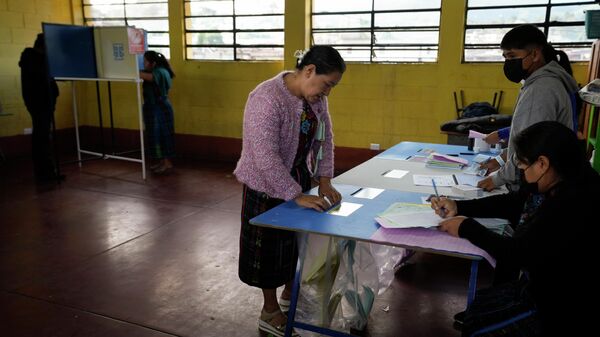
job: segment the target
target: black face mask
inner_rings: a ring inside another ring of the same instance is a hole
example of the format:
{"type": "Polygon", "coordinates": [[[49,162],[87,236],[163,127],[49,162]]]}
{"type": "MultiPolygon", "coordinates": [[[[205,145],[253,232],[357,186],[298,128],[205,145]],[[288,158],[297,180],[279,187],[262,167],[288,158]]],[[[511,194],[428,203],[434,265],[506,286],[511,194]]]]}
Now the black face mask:
{"type": "Polygon", "coordinates": [[[504,68],[503,66],[504,73],[507,79],[513,82],[518,83],[527,76],[527,71],[523,69],[523,58],[516,58],[514,59],[506,59],[504,63],[504,68]]]}
{"type": "Polygon", "coordinates": [[[538,184],[539,180],[540,181],[547,171],[543,173],[538,178],[535,182],[530,183],[526,181],[525,174],[525,170],[529,168],[532,164],[525,169],[520,169],[520,191],[531,194],[540,194],[538,184]]]}
{"type": "Polygon", "coordinates": [[[526,181],[525,177],[525,173],[523,169],[521,169],[520,172],[520,184],[519,191],[521,191],[525,193],[526,194],[537,194],[539,193],[538,186],[538,181],[530,183],[526,181]]]}

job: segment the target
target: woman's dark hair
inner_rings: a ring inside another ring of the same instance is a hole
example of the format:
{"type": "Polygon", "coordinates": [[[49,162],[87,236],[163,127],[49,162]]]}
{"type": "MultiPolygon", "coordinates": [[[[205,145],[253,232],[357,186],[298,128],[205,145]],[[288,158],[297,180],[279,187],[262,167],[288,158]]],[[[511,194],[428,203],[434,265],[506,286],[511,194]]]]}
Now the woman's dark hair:
{"type": "Polygon", "coordinates": [[[317,45],[311,47],[303,56],[297,59],[296,68],[300,70],[306,66],[311,64],[315,65],[317,74],[328,74],[336,71],[342,73],[346,70],[346,66],[345,62],[337,50],[329,46],[317,45]]]}
{"type": "Polygon", "coordinates": [[[565,52],[555,50],[547,41],[547,39],[543,32],[534,25],[527,24],[518,26],[512,29],[504,35],[500,45],[501,49],[529,49],[533,47],[537,47],[541,48],[543,57],[546,62],[555,61],[561,65],[570,75],[573,75],[572,69],[567,55],[565,52]]]}
{"type": "Polygon", "coordinates": [[[144,58],[146,58],[149,62],[156,63],[156,66],[165,68],[169,73],[171,78],[172,78],[176,77],[168,62],[164,55],[155,51],[146,51],[144,54],[144,58]]]}
{"type": "Polygon", "coordinates": [[[542,121],[528,127],[516,136],[514,142],[516,159],[525,164],[532,164],[542,155],[549,158],[550,164],[563,180],[575,180],[584,176],[585,168],[589,165],[584,151],[575,134],[571,129],[556,121],[542,121]]]}

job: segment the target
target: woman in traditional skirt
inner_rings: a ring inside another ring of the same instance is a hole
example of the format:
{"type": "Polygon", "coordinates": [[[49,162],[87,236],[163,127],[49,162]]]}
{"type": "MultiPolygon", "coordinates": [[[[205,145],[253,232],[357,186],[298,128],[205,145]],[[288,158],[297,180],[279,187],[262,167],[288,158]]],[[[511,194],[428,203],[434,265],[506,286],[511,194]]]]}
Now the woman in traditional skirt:
{"type": "Polygon", "coordinates": [[[143,80],[143,92],[144,100],[143,111],[146,135],[150,151],[149,156],[154,162],[150,167],[153,173],[158,174],[168,174],[173,168],[172,159],[175,155],[174,146],[174,115],[172,106],[168,98],[168,92],[171,87],[173,79],[175,75],[164,55],[154,51],[147,51],[144,55],[144,70],[140,72],[140,76],[143,80]]]}
{"type": "Polygon", "coordinates": [[[296,53],[297,62],[295,71],[286,71],[260,84],[249,95],[244,114],[242,154],[234,173],[239,181],[244,184],[240,240],[239,277],[246,284],[263,289],[264,302],[259,321],[259,329],[277,336],[283,336],[287,319],[284,313],[288,307],[298,254],[296,237],[293,232],[251,225],[248,220],[288,200],[293,200],[300,206],[322,211],[341,200],[341,196],[329,181],[333,176],[333,146],[331,120],[328,110],[327,97],[332,89],[341,79],[346,67],[343,59],[334,48],[327,46],[314,46],[307,51],[296,53]],[[319,196],[302,194],[311,188],[311,176],[319,183],[319,196]],[[278,304],[276,291],[279,286],[285,286],[278,304]]]}

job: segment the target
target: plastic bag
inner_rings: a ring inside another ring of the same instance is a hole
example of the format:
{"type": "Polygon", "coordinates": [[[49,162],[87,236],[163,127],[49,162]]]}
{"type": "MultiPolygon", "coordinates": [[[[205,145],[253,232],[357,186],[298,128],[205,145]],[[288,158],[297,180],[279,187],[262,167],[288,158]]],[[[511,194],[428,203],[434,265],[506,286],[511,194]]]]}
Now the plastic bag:
{"type": "Polygon", "coordinates": [[[579,91],[579,95],[582,100],[588,103],[596,106],[600,105],[600,79],[595,79],[585,86],[579,91]]]}
{"type": "MultiPolygon", "coordinates": [[[[394,269],[400,260],[407,255],[405,249],[349,240],[343,240],[314,235],[310,235],[308,240],[310,248],[306,254],[301,288],[296,315],[296,320],[314,325],[329,327],[333,329],[347,331],[351,328],[361,330],[366,326],[376,296],[384,292],[394,279],[394,269]]],[[[302,336],[314,336],[314,334],[302,331],[302,336]]]]}

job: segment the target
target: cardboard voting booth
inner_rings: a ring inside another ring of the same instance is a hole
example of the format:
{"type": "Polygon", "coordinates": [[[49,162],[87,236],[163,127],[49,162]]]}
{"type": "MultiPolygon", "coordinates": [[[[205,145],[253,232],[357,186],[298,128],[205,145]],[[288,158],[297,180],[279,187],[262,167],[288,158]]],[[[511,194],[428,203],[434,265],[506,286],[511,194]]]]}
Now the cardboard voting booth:
{"type": "Polygon", "coordinates": [[[144,30],[126,26],[104,27],[90,27],[71,25],[44,23],[43,28],[45,38],[50,76],[62,78],[84,78],[89,79],[93,78],[108,79],[139,79],[139,70],[143,68],[143,54],[147,49],[146,34],[144,30]]]}
{"type": "Polygon", "coordinates": [[[137,91],[137,107],[140,135],[140,146],[141,158],[134,158],[123,155],[131,151],[119,153],[104,150],[102,145],[102,152],[97,152],[81,149],[78,122],[76,85],[72,85],[73,107],[73,115],[75,123],[75,132],[79,165],[82,165],[82,153],[105,159],[116,159],[137,162],[142,165],[142,176],[145,180],[145,163],[142,110],[141,87],[142,81],[139,77],[139,72],[143,67],[143,55],[147,48],[147,36],[144,30],[126,26],[110,27],[90,27],[71,25],[43,23],[43,28],[47,53],[47,59],[50,76],[60,81],[94,81],[96,86],[99,126],[103,128],[99,81],[107,82],[111,127],[113,129],[113,113],[111,95],[111,82],[115,81],[135,83],[137,91]]]}

